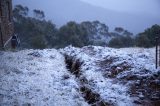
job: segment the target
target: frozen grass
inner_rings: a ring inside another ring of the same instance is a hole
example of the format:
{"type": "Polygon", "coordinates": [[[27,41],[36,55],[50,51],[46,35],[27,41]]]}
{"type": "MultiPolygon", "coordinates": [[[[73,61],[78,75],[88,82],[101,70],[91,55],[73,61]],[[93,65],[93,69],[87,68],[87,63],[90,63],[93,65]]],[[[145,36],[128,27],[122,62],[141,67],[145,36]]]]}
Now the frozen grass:
{"type": "Polygon", "coordinates": [[[54,50],[27,50],[11,53],[13,52],[6,52],[1,55],[0,60],[0,93],[0,105],[5,106],[20,106],[24,105],[45,106],[77,106],[81,105],[84,106],[88,105],[84,100],[79,93],[77,89],[79,88],[77,83],[76,83],[75,79],[67,70],[65,66],[66,66],[64,62],[64,58],[58,51],[53,49],[54,50]],[[65,76],[69,76],[66,79],[65,76]]]}
{"type": "MultiPolygon", "coordinates": [[[[79,80],[84,80],[84,84],[86,88],[90,90],[95,94],[100,96],[99,98],[108,103],[112,105],[119,106],[138,105],[144,105],[137,100],[144,97],[143,92],[140,91],[138,94],[133,96],[131,90],[133,84],[137,84],[140,82],[144,82],[142,78],[150,78],[144,80],[148,81],[151,80],[156,81],[159,85],[159,77],[157,73],[160,71],[155,69],[154,48],[149,49],[137,48],[130,48],[116,49],[105,47],[93,46],[89,46],[81,48],[77,48],[70,46],[63,49],[57,50],[53,49],[37,50],[26,50],[15,52],[0,52],[0,105],[5,106],[14,106],[12,105],[21,106],[25,105],[42,106],[85,106],[90,105],[85,101],[86,95],[84,98],[81,93],[81,83],[79,83],[79,80]],[[65,61],[64,54],[69,56],[74,59],[73,62],[78,60],[81,63],[78,77],[72,73],[67,70],[65,61]],[[157,77],[152,78],[153,74],[157,77]]],[[[139,87],[134,90],[139,90],[139,87]]],[[[158,88],[154,92],[160,93],[156,91],[158,88]]]]}

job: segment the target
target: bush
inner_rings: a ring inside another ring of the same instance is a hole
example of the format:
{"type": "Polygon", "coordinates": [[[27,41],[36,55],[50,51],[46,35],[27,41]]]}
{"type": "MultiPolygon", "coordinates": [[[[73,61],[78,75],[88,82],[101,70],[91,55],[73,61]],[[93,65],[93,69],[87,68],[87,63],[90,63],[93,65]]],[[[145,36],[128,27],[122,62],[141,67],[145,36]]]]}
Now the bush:
{"type": "Polygon", "coordinates": [[[124,47],[130,47],[134,46],[134,40],[135,39],[131,38],[131,36],[118,36],[120,37],[116,37],[112,39],[111,40],[109,43],[109,47],[121,48],[124,47]]]}
{"type": "Polygon", "coordinates": [[[150,42],[149,38],[145,35],[142,34],[142,35],[137,36],[135,40],[136,44],[136,46],[140,47],[144,47],[148,48],[152,46],[152,44],[150,42]]]}
{"type": "Polygon", "coordinates": [[[152,27],[147,29],[142,33],[138,34],[136,37],[136,45],[140,47],[152,47],[156,45],[156,41],[155,38],[160,36],[160,26],[158,25],[153,25],[152,27]]]}
{"type": "MultiPolygon", "coordinates": [[[[41,18],[41,19],[29,17],[28,16],[29,9],[26,7],[20,6],[22,5],[17,5],[13,11],[14,20],[15,32],[15,33],[19,35],[19,37],[21,40],[21,47],[24,48],[29,48],[40,49],[48,47],[53,47],[53,46],[57,40],[56,34],[58,31],[55,26],[51,21],[46,21],[46,20],[41,18]]],[[[44,19],[44,15],[43,11],[38,10],[41,12],[39,13],[42,13],[44,19]]]]}
{"type": "Polygon", "coordinates": [[[68,24],[63,26],[59,29],[58,35],[59,39],[58,37],[59,44],[57,44],[62,46],[60,47],[66,47],[64,46],[72,45],[77,47],[81,47],[87,45],[88,40],[87,33],[85,29],[86,28],[84,28],[80,25],[74,22],[68,22],[70,23],[66,23],[68,24]]]}

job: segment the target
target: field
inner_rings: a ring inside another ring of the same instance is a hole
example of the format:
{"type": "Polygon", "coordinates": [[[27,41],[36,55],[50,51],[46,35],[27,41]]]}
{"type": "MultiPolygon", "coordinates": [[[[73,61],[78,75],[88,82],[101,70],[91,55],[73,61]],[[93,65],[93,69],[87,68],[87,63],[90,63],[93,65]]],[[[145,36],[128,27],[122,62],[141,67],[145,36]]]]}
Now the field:
{"type": "Polygon", "coordinates": [[[155,69],[155,49],[153,48],[148,49],[138,48],[131,48],[115,49],[106,47],[92,46],[88,46],[81,48],[77,48],[70,46],[57,50],[56,49],[30,50],[25,50],[14,52],[8,51],[0,52],[0,105],[5,106],[89,106],[145,106],[143,105],[151,106],[157,106],[160,102],[160,69],[155,69]]]}

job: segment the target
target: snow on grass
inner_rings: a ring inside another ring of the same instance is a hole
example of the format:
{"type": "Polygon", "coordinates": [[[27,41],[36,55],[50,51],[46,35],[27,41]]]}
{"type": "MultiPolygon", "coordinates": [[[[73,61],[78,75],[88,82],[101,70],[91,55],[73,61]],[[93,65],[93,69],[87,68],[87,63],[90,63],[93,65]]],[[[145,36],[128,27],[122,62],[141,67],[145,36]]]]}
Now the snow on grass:
{"type": "MultiPolygon", "coordinates": [[[[120,79],[121,78],[128,75],[131,71],[133,75],[134,74],[141,76],[148,76],[152,74],[158,70],[155,69],[154,56],[154,49],[147,49],[133,48],[115,49],[106,47],[90,46],[85,47],[81,48],[77,48],[70,46],[60,50],[63,54],[66,54],[80,60],[84,62],[84,63],[81,67],[82,74],[88,81],[88,86],[93,90],[99,94],[101,95],[102,99],[115,105],[121,106],[136,105],[132,102],[135,100],[128,95],[129,87],[129,86],[120,83],[120,81],[115,83],[113,79],[106,77],[104,77],[103,73],[105,69],[102,67],[97,66],[97,62],[105,60],[107,56],[107,58],[115,58],[115,59],[110,65],[109,63],[109,68],[111,72],[111,67],[114,66],[120,65],[125,62],[130,66],[130,67],[123,72],[118,73],[116,77],[120,79]]],[[[118,67],[114,70],[118,70],[122,67],[118,67]]]]}
{"type": "Polygon", "coordinates": [[[86,106],[88,105],[81,96],[77,90],[79,85],[76,82],[74,76],[70,75],[65,66],[66,66],[64,62],[64,58],[57,50],[51,49],[53,50],[26,50],[18,52],[1,52],[0,57],[0,105],[4,106],[21,105],[19,106],[25,105],[46,106],[80,106],[78,105],[86,106]]]}
{"type": "MultiPolygon", "coordinates": [[[[89,51],[89,48],[86,48],[80,49],[72,47],[68,47],[61,51],[71,56],[75,56],[78,60],[79,59],[85,63],[81,68],[83,76],[89,81],[89,84],[90,88],[96,92],[101,95],[102,99],[103,99],[108,102],[110,102],[116,105],[128,105],[132,105],[132,101],[129,96],[126,92],[127,92],[127,87],[123,86],[125,85],[117,84],[113,84],[111,79],[104,78],[98,67],[96,66],[95,62],[102,59],[105,55],[101,54],[102,51],[100,49],[96,48],[95,47],[93,51],[89,51]]],[[[106,52],[109,56],[108,51],[111,51],[110,50],[109,47],[107,51],[106,52]]]]}
{"type": "Polygon", "coordinates": [[[77,78],[73,75],[67,70],[63,54],[73,57],[83,62],[81,69],[81,73],[80,77],[83,77],[87,79],[87,83],[85,83],[85,86],[100,95],[103,100],[113,105],[122,106],[135,105],[134,100],[129,93],[129,85],[130,81],[127,81],[127,83],[122,83],[124,78],[126,78],[130,75],[143,76],[150,76],[158,71],[155,69],[154,48],[149,49],[135,48],[130,48],[116,49],[105,47],[93,46],[89,46],[81,48],[77,48],[70,46],[63,49],[57,50],[53,49],[39,50],[25,50],[17,52],[0,52],[0,105],[4,106],[21,105],[50,106],[87,106],[87,103],[81,95],[79,90],[81,85],[77,82],[77,78]],[[113,77],[108,75],[113,72],[113,77]]]}

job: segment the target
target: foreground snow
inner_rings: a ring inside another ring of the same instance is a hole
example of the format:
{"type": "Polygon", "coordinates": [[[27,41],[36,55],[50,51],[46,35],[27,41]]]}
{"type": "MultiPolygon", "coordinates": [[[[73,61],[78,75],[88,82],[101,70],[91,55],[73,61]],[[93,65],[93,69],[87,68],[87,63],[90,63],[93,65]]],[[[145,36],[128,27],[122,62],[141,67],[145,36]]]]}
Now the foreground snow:
{"type": "Polygon", "coordinates": [[[74,78],[66,69],[63,56],[56,50],[52,49],[54,50],[27,50],[13,53],[11,52],[2,52],[0,58],[0,105],[3,106],[19,106],[26,105],[28,106],[32,105],[37,106],[75,106],[84,105],[84,106],[88,105],[80,95],[77,91],[78,87],[78,86],[74,78]],[[64,79],[65,77],[66,75],[69,79],[64,79]]]}
{"type": "MultiPolygon", "coordinates": [[[[139,102],[139,96],[144,98],[144,95],[140,91],[136,96],[132,96],[133,92],[130,91],[134,85],[138,82],[141,83],[141,80],[146,80],[145,77],[149,78],[158,73],[158,70],[155,69],[154,49],[132,48],[116,49],[105,47],[90,46],[81,48],[75,48],[71,46],[63,49],[61,49],[62,53],[66,54],[73,57],[74,58],[82,61],[85,63],[81,66],[82,76],[84,76],[88,81],[88,85],[96,92],[101,95],[102,98],[113,105],[124,106],[130,106],[143,104],[147,104],[148,103],[139,102]],[[135,80],[129,80],[130,77],[135,77],[135,80]],[[137,104],[137,100],[138,102],[140,104],[137,104]]],[[[157,87],[156,94],[160,94],[158,86],[157,87]]],[[[155,78],[155,79],[159,80],[158,84],[160,84],[160,80],[160,79],[155,78]]]]}
{"type": "MultiPolygon", "coordinates": [[[[150,98],[150,96],[146,96],[147,93],[143,93],[143,89],[148,92],[148,89],[144,89],[143,83],[152,79],[153,83],[152,86],[156,81],[157,87],[151,95],[154,94],[152,99],[159,101],[158,94],[160,94],[158,86],[160,85],[160,78],[159,71],[155,69],[154,49],[127,48],[121,49],[114,49],[106,47],[101,47],[89,46],[81,48],[77,48],[70,46],[63,49],[57,50],[53,49],[39,50],[25,50],[17,52],[0,52],[0,105],[5,106],[21,105],[46,106],[83,106],[92,105],[87,102],[80,91],[81,83],[79,83],[80,78],[86,79],[85,85],[94,92],[100,95],[101,99],[105,101],[111,105],[120,106],[127,106],[142,105],[147,104],[146,101],[142,101],[141,99],[145,100],[150,98]],[[71,73],[66,69],[66,65],[64,55],[68,55],[74,59],[83,62],[80,68],[81,73],[78,79],[73,73],[71,73]],[[156,76],[153,78],[152,78],[154,74],[156,76]]],[[[150,85],[145,85],[146,87],[150,87],[150,85]]]]}

